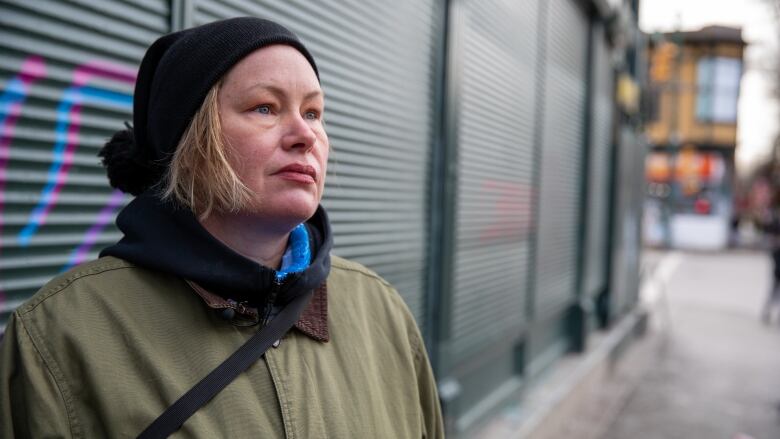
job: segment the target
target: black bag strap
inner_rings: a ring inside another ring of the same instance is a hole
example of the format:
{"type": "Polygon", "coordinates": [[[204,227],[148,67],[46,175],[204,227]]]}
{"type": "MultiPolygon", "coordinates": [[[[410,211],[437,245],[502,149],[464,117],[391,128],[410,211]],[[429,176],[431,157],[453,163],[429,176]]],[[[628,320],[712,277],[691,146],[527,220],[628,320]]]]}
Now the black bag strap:
{"type": "Polygon", "coordinates": [[[287,304],[269,324],[254,335],[229,357],[170,406],[139,435],[137,439],[151,439],[166,438],[178,430],[186,420],[256,361],[277,341],[281,339],[294,325],[308,303],[313,292],[308,292],[297,297],[287,304]]]}

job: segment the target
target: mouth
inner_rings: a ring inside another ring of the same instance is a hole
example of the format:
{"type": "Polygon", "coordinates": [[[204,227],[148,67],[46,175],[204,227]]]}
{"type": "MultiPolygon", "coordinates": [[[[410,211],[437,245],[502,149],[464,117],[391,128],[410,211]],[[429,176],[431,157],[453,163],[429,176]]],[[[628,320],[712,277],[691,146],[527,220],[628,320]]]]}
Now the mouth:
{"type": "Polygon", "coordinates": [[[317,180],[317,170],[312,166],[303,164],[295,163],[280,169],[273,174],[287,180],[303,183],[315,183],[317,180]]]}

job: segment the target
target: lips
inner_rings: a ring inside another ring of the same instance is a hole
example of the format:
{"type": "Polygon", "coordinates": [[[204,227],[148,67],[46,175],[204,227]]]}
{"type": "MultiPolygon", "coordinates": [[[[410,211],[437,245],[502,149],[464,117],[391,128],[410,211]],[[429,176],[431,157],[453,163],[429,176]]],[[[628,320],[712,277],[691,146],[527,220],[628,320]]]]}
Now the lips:
{"type": "Polygon", "coordinates": [[[304,183],[315,183],[317,180],[317,170],[312,166],[303,164],[295,163],[286,166],[276,171],[273,175],[289,180],[304,183]]]}

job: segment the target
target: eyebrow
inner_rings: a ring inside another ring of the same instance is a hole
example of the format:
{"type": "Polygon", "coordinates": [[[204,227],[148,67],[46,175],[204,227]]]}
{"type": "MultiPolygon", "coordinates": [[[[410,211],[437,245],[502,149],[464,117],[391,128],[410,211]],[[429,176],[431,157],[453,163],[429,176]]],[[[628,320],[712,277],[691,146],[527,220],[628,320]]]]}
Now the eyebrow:
{"type": "MultiPolygon", "coordinates": [[[[249,91],[255,89],[264,89],[269,91],[278,97],[284,96],[286,93],[283,89],[274,85],[267,84],[261,83],[257,83],[248,87],[245,91],[249,91]]],[[[313,90],[304,95],[304,99],[308,99],[316,97],[322,96],[323,94],[321,90],[313,90]]]]}

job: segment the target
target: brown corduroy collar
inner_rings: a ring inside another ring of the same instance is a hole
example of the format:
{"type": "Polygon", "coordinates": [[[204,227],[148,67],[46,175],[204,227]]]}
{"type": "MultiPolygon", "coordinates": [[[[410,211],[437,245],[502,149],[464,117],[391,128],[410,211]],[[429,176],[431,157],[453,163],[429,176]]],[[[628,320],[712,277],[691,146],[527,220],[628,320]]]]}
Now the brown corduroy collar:
{"type": "MultiPolygon", "coordinates": [[[[309,303],[294,326],[296,328],[304,334],[315,340],[322,342],[329,342],[329,334],[327,322],[327,288],[324,282],[319,288],[315,289],[314,293],[309,303]]],[[[194,282],[187,280],[187,282],[198,295],[203,299],[207,306],[213,309],[220,310],[233,309],[235,313],[248,318],[248,319],[257,321],[258,317],[258,312],[256,308],[249,307],[242,304],[227,300],[222,297],[207,290],[194,282]]]]}

